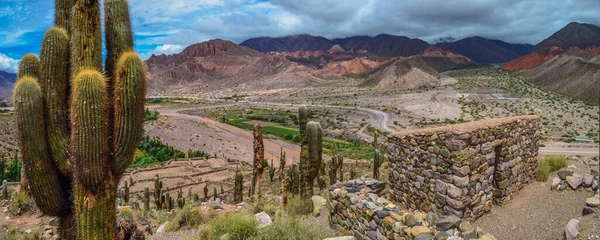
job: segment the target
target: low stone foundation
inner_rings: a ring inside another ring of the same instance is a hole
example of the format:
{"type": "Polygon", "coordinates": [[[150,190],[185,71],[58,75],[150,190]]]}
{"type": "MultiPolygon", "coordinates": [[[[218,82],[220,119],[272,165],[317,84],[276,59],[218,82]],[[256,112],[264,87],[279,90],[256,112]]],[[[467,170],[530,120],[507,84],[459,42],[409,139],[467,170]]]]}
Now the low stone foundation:
{"type": "Polygon", "coordinates": [[[370,240],[431,239],[496,239],[478,228],[474,228],[469,222],[463,221],[459,218],[454,216],[438,219],[435,213],[428,213],[417,211],[403,210],[381,195],[385,192],[385,182],[369,179],[359,179],[333,185],[329,189],[328,203],[330,222],[333,228],[343,231],[347,230],[358,239],[370,240]]]}
{"type": "Polygon", "coordinates": [[[409,209],[436,212],[441,215],[452,215],[465,219],[474,220],[492,209],[492,204],[504,204],[515,193],[536,176],[537,168],[537,157],[539,146],[539,118],[535,116],[522,116],[465,123],[435,128],[398,132],[388,139],[388,158],[390,162],[390,188],[391,198],[409,209]]]}

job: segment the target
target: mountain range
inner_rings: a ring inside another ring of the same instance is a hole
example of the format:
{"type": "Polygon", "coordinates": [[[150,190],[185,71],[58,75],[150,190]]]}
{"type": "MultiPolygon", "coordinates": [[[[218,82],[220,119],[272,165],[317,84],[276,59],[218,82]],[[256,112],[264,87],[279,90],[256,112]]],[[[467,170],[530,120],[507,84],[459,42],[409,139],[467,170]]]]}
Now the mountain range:
{"type": "Polygon", "coordinates": [[[12,90],[15,82],[16,82],[17,75],[12,73],[10,73],[0,70],[0,101],[8,97],[12,94],[12,90]]]}
{"type": "Polygon", "coordinates": [[[596,104],[600,104],[600,27],[590,24],[572,22],[536,45],[533,52],[524,56],[517,58],[501,67],[502,69],[516,72],[524,77],[531,82],[548,90],[566,95],[573,98],[582,100],[596,104]]]}

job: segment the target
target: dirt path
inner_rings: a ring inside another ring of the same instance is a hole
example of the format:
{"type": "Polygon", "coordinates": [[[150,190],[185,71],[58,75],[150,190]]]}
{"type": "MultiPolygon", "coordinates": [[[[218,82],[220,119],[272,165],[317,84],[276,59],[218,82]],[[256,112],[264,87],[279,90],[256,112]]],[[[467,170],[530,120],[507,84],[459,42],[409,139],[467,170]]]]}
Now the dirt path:
{"type": "Polygon", "coordinates": [[[545,147],[540,147],[539,151],[541,155],[542,154],[549,155],[553,154],[560,155],[571,155],[592,156],[600,156],[600,149],[598,144],[574,143],[552,142],[544,142],[545,147]]]}
{"type": "MultiPolygon", "coordinates": [[[[170,121],[181,120],[185,120],[200,121],[206,124],[211,129],[218,133],[220,138],[227,142],[235,142],[237,146],[248,146],[237,148],[236,146],[236,151],[232,153],[223,153],[226,154],[232,154],[231,158],[238,159],[251,163],[252,163],[252,153],[251,149],[253,145],[253,133],[243,129],[216,121],[210,118],[202,116],[185,114],[180,112],[187,110],[195,110],[213,107],[215,106],[207,106],[205,107],[181,108],[161,108],[157,109],[161,115],[168,116],[170,121]]],[[[265,159],[274,159],[274,162],[279,162],[280,151],[282,147],[286,154],[287,163],[292,164],[299,161],[299,147],[289,144],[284,144],[268,139],[264,139],[265,155],[265,159]]],[[[227,105],[220,105],[216,107],[229,106],[227,105]]],[[[204,141],[210,141],[210,139],[204,139],[204,141]]]]}
{"type": "MultiPolygon", "coordinates": [[[[585,199],[593,195],[592,193],[585,190],[571,191],[554,191],[550,190],[551,181],[557,175],[554,173],[549,176],[548,181],[543,183],[537,182],[535,180],[519,191],[515,197],[504,206],[493,206],[491,214],[484,215],[473,224],[480,227],[494,236],[498,239],[524,239],[537,240],[562,239],[562,233],[569,220],[580,216],[582,209],[585,204],[585,199]]],[[[589,173],[589,168],[579,161],[568,161],[569,165],[574,164],[577,168],[573,171],[583,173],[589,173]]]]}

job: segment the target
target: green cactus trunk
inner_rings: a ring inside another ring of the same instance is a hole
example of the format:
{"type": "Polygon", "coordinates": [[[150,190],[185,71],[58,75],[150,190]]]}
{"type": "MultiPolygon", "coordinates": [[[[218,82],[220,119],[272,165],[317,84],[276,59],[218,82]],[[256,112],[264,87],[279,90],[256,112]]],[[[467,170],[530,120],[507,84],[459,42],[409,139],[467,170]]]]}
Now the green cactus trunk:
{"type": "Polygon", "coordinates": [[[209,189],[208,188],[208,184],[205,184],[204,188],[203,189],[204,195],[204,199],[206,202],[209,198],[208,193],[209,189]]]}
{"type": "Polygon", "coordinates": [[[3,199],[7,199],[9,198],[8,189],[8,185],[6,180],[3,180],[2,185],[2,197],[3,199]]]}
{"type": "Polygon", "coordinates": [[[123,200],[125,204],[129,204],[129,186],[127,181],[125,181],[124,191],[123,200]]]}
{"type": "MultiPolygon", "coordinates": [[[[107,69],[102,69],[102,42],[100,18],[100,5],[98,0],[55,0],[55,26],[47,31],[43,39],[40,61],[32,53],[23,57],[19,70],[19,79],[15,85],[14,96],[15,115],[25,175],[36,177],[28,178],[30,191],[41,211],[48,215],[59,217],[61,221],[61,239],[115,239],[117,230],[116,223],[116,189],[120,178],[133,159],[134,151],[141,137],[143,124],[146,82],[145,77],[145,64],[137,54],[133,53],[133,38],[126,0],[104,0],[107,49],[110,63],[107,69]],[[101,72],[109,72],[108,79],[101,72]]],[[[159,209],[162,202],[161,181],[156,181],[155,186],[155,200],[159,209]]],[[[127,185],[124,200],[128,202],[127,185]]]]}
{"type": "Polygon", "coordinates": [[[344,174],[343,169],[343,157],[339,156],[338,157],[337,162],[338,160],[339,174],[339,181],[342,182],[344,181],[343,172],[344,174]]]}
{"type": "Polygon", "coordinates": [[[320,124],[315,122],[308,122],[306,129],[306,137],[308,144],[308,155],[309,159],[308,163],[307,172],[302,173],[305,175],[304,184],[301,190],[301,195],[303,199],[307,199],[311,198],[314,193],[313,186],[314,182],[318,175],[321,167],[322,157],[322,130],[320,124]]]}
{"type": "Polygon", "coordinates": [[[286,161],[286,156],[285,152],[284,152],[282,147],[281,146],[280,153],[280,158],[279,175],[279,180],[283,180],[285,176],[284,169],[285,171],[286,161]]]}
{"type": "Polygon", "coordinates": [[[112,178],[102,182],[102,185],[96,190],[99,192],[89,192],[85,186],[76,181],[74,184],[75,217],[77,221],[77,227],[78,239],[107,239],[105,240],[115,239],[117,230],[116,219],[116,210],[115,206],[116,202],[116,185],[112,178]]]}
{"type": "Polygon", "coordinates": [[[307,121],[308,112],[305,106],[301,106],[299,109],[299,130],[301,141],[300,148],[301,146],[299,169],[300,173],[299,184],[299,191],[302,199],[307,199],[312,196],[308,189],[312,189],[312,182],[309,181],[310,175],[310,166],[308,141],[306,132],[308,120],[307,121]]]}
{"type": "Polygon", "coordinates": [[[254,127],[254,165],[256,169],[255,187],[254,200],[256,204],[260,201],[261,193],[260,185],[262,180],[262,176],[264,168],[263,164],[264,162],[264,147],[263,143],[262,130],[260,125],[256,124],[254,127]]]}
{"type": "Polygon", "coordinates": [[[238,169],[237,169],[235,174],[234,189],[234,203],[239,203],[243,201],[243,176],[240,170],[238,169]]]}
{"type": "Polygon", "coordinates": [[[275,172],[275,168],[273,164],[273,160],[271,160],[271,164],[269,168],[269,173],[270,181],[273,182],[274,180],[275,172]]]}
{"type": "Polygon", "coordinates": [[[379,179],[379,168],[381,165],[381,160],[380,151],[377,149],[375,149],[373,165],[373,178],[375,179],[379,179]]]}
{"type": "Polygon", "coordinates": [[[149,189],[150,188],[146,187],[144,189],[144,199],[143,197],[144,209],[145,211],[149,211],[150,209],[150,196],[149,189]]]}

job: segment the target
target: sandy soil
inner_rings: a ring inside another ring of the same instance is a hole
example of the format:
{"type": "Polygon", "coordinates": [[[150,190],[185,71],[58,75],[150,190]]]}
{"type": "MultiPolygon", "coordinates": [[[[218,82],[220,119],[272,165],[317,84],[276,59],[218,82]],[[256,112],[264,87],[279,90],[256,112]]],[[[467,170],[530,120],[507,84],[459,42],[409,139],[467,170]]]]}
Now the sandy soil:
{"type": "MultiPolygon", "coordinates": [[[[552,179],[557,176],[556,173],[552,173],[549,177],[547,182],[532,182],[519,191],[517,195],[504,206],[501,207],[494,205],[491,213],[484,216],[474,222],[474,225],[480,227],[494,236],[499,239],[528,239],[535,240],[562,239],[562,234],[566,225],[570,219],[579,217],[582,209],[585,204],[585,199],[593,195],[592,193],[582,189],[574,191],[555,191],[550,189],[552,179]]],[[[573,171],[581,173],[589,173],[589,168],[580,161],[568,161],[569,165],[574,164],[577,168],[573,171]]]]}

